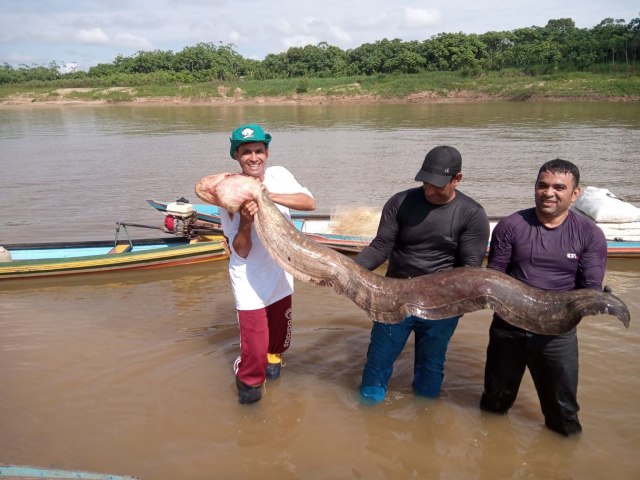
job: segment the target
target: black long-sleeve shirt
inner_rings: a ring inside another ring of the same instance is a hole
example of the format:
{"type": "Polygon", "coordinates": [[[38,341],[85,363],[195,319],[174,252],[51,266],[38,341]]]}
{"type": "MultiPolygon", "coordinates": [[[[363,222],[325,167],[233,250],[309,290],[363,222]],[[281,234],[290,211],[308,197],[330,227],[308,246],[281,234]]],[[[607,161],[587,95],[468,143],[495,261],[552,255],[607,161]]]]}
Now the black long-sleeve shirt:
{"type": "Polygon", "coordinates": [[[355,259],[356,263],[372,271],[388,259],[389,263],[386,276],[398,278],[409,278],[461,266],[481,266],[486,251],[490,231],[488,218],[482,206],[468,196],[457,190],[455,198],[449,203],[442,205],[431,204],[426,200],[423,188],[419,187],[397,193],[389,199],[383,208],[380,222],[376,236],[370,244],[355,259]]]}

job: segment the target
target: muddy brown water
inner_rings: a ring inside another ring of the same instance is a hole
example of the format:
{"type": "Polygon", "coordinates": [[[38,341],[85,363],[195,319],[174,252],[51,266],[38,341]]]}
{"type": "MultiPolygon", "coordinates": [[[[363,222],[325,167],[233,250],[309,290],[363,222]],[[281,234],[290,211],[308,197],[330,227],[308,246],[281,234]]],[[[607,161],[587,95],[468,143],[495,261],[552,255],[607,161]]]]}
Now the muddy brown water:
{"type": "MultiPolygon", "coordinates": [[[[536,394],[528,373],[512,411],[506,416],[485,415],[478,408],[491,312],[485,310],[464,316],[449,348],[442,398],[432,401],[412,394],[413,345],[410,341],[396,364],[387,401],[375,407],[360,404],[357,392],[371,324],[362,311],[329,289],[296,282],[293,338],[281,379],[268,383],[263,401],[250,407],[238,405],[231,368],[240,348],[225,260],[191,267],[0,283],[0,462],[134,475],[147,480],[230,478],[290,479],[415,478],[444,479],[543,479],[640,478],[640,417],[637,406],[640,395],[640,261],[609,261],[606,280],[630,307],[632,322],[628,331],[611,316],[586,317],[579,327],[581,418],[584,434],[567,440],[545,429],[536,394]]],[[[476,106],[392,106],[185,108],[90,108],[0,109],[0,208],[0,242],[109,238],[118,219],[157,224],[158,214],[144,205],[144,198],[170,199],[191,193],[193,182],[202,174],[233,167],[226,151],[228,131],[246,118],[272,126],[272,163],[286,165],[315,192],[322,212],[340,205],[381,205],[390,193],[410,185],[424,153],[434,143],[459,145],[466,165],[462,189],[482,201],[490,214],[501,214],[530,205],[534,172],[542,161],[561,155],[582,165],[586,183],[608,188],[638,203],[639,106],[635,105],[508,105],[476,106]]]]}

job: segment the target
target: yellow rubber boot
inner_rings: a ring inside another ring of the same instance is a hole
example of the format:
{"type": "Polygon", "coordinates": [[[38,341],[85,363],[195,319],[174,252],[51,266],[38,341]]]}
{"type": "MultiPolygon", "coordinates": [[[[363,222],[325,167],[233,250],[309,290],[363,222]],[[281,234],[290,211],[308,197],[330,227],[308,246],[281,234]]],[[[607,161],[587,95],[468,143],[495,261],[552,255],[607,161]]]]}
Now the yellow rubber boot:
{"type": "Polygon", "coordinates": [[[273,380],[279,378],[282,364],[282,354],[274,354],[268,353],[267,357],[268,361],[266,372],[266,379],[273,380]]]}

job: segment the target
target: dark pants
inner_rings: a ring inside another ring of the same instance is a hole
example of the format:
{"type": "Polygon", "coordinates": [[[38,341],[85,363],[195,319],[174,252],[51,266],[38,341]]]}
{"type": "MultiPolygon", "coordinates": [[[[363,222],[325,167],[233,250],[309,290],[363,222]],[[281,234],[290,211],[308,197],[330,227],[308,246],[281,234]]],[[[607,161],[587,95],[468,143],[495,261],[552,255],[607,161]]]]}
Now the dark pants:
{"type": "Polygon", "coordinates": [[[413,316],[408,316],[399,323],[395,324],[385,324],[374,321],[371,332],[371,339],[367,354],[367,360],[363,371],[361,391],[364,396],[376,401],[382,401],[387,389],[387,385],[393,370],[393,364],[403,349],[411,332],[415,332],[415,355],[413,387],[415,392],[421,395],[429,397],[435,397],[439,395],[444,373],[444,366],[447,348],[450,340],[457,326],[459,317],[440,320],[427,320],[413,316]],[[370,396],[366,394],[373,386],[378,395],[370,396]]]}
{"type": "Polygon", "coordinates": [[[530,371],[538,396],[547,427],[564,435],[579,433],[582,429],[578,419],[579,406],[577,402],[578,370],[578,347],[576,330],[560,335],[541,335],[532,333],[513,326],[494,316],[491,328],[485,370],[484,392],[481,399],[480,407],[484,410],[499,413],[506,413],[514,403],[526,368],[530,371]]]}

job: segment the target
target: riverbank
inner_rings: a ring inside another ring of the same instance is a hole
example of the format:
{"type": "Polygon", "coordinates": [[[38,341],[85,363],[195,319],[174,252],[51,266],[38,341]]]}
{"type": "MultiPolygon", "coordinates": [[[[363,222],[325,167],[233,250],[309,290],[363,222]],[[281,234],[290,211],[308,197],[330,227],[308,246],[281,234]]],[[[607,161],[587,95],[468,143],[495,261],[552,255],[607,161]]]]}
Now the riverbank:
{"type": "Polygon", "coordinates": [[[538,102],[577,101],[585,102],[598,101],[630,102],[640,101],[640,76],[627,72],[610,72],[604,73],[572,72],[552,75],[530,76],[519,74],[508,75],[504,72],[495,72],[475,77],[466,76],[456,72],[428,72],[418,75],[389,75],[337,78],[296,78],[272,80],[241,80],[226,82],[205,82],[197,84],[152,84],[122,86],[100,85],[98,80],[77,82],[46,82],[35,85],[16,84],[0,86],[0,106],[85,105],[133,104],[148,105],[210,105],[230,104],[317,105],[322,104],[473,103],[499,101],[538,102]]]}
{"type": "Polygon", "coordinates": [[[600,95],[576,96],[522,95],[514,96],[492,95],[469,91],[458,91],[443,95],[428,91],[416,93],[405,96],[384,96],[367,94],[351,95],[324,95],[298,94],[287,96],[266,96],[246,97],[241,95],[200,98],[177,96],[132,96],[126,99],[116,100],[105,98],[78,98],[75,94],[79,89],[58,89],[55,94],[19,93],[0,99],[0,107],[24,107],[69,106],[128,105],[155,106],[188,105],[323,105],[348,104],[416,104],[479,103],[504,101],[519,102],[640,102],[640,95],[628,96],[610,96],[600,95]]]}

